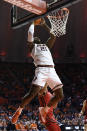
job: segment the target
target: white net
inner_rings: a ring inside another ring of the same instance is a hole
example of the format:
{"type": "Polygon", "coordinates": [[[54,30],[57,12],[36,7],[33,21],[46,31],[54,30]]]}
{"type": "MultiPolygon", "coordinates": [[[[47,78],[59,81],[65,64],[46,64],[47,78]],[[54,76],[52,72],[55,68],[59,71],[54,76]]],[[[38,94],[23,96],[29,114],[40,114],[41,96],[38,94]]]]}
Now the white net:
{"type": "Polygon", "coordinates": [[[69,10],[66,8],[64,8],[58,11],[52,12],[47,16],[51,24],[51,31],[50,32],[54,34],[54,35],[59,37],[65,34],[66,34],[66,26],[69,14],[69,10]]]}

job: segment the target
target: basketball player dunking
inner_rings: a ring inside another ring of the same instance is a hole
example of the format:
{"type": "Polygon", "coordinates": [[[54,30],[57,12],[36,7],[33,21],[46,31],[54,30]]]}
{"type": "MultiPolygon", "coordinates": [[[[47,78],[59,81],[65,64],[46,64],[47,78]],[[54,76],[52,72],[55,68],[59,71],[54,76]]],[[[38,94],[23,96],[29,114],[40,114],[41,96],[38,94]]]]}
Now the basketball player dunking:
{"type": "Polygon", "coordinates": [[[50,29],[46,23],[44,19],[41,19],[40,24],[43,28],[44,27],[50,34],[50,37],[45,44],[41,44],[40,39],[36,37],[34,37],[34,26],[38,24],[37,23],[36,21],[32,22],[33,23],[29,26],[28,35],[28,47],[30,51],[32,58],[34,59],[34,63],[36,67],[35,74],[35,76],[32,82],[32,84],[29,91],[24,97],[19,107],[16,111],[12,118],[12,123],[16,123],[22,111],[25,106],[26,105],[30,103],[32,99],[36,96],[45,85],[47,83],[54,93],[54,95],[50,100],[46,106],[47,107],[40,107],[39,109],[42,121],[45,123],[46,121],[46,116],[51,107],[54,107],[58,102],[62,100],[63,96],[63,91],[62,87],[63,85],[56,72],[54,68],[54,65],[52,57],[49,48],[50,50],[53,46],[55,42],[56,38],[52,33],[50,33],[50,29]]]}
{"type": "Polygon", "coordinates": [[[79,112],[79,116],[85,115],[84,120],[84,131],[87,131],[87,98],[86,96],[86,100],[84,100],[82,109],[80,113],[79,112]]]}

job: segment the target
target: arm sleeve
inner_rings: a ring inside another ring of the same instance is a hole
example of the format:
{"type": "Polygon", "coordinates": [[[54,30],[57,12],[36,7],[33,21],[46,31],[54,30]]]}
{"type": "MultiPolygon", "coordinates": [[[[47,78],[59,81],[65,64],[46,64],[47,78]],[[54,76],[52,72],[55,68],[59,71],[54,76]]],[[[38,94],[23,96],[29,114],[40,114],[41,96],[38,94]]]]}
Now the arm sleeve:
{"type": "Polygon", "coordinates": [[[28,42],[33,42],[34,40],[34,23],[32,23],[29,28],[28,31],[28,42]]]}

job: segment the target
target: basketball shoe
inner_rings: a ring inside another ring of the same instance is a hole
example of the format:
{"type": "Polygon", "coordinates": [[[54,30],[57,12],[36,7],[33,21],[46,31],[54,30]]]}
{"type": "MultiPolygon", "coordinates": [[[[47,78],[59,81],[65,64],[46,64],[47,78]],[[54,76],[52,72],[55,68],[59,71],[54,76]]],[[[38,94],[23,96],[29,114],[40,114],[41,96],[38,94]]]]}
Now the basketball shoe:
{"type": "Polygon", "coordinates": [[[22,111],[22,108],[19,107],[15,113],[12,117],[12,121],[11,119],[12,124],[18,123],[17,122],[17,121],[22,111]]]}

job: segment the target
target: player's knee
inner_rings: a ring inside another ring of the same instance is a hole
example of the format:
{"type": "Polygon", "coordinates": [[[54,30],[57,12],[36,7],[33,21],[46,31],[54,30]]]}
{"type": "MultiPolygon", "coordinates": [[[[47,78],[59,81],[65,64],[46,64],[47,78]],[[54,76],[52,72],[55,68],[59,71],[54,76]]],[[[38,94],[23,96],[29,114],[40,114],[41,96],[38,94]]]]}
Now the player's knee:
{"type": "Polygon", "coordinates": [[[41,88],[40,86],[32,85],[28,93],[24,96],[22,100],[25,101],[29,101],[29,102],[37,95],[41,88]]]}
{"type": "Polygon", "coordinates": [[[63,90],[62,90],[59,95],[60,100],[62,100],[64,97],[63,90]]]}
{"type": "MultiPolygon", "coordinates": [[[[60,88],[56,90],[55,93],[56,99],[60,100],[60,101],[64,98],[63,89],[64,88],[60,88]]],[[[62,86],[63,86],[63,85],[62,84],[62,86]]]]}
{"type": "Polygon", "coordinates": [[[40,86],[36,85],[32,85],[30,92],[30,95],[34,98],[39,92],[41,88],[40,86]]]}

